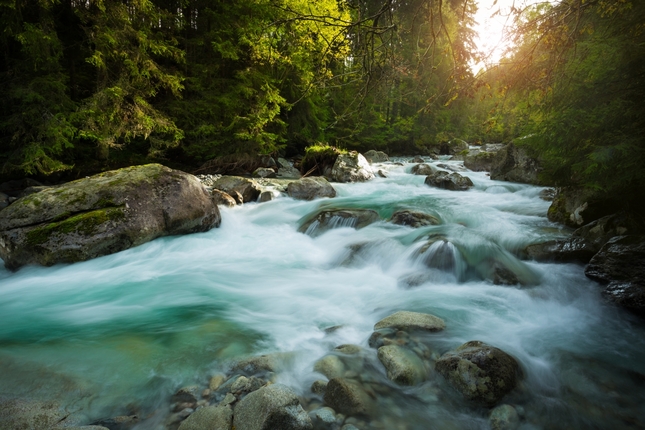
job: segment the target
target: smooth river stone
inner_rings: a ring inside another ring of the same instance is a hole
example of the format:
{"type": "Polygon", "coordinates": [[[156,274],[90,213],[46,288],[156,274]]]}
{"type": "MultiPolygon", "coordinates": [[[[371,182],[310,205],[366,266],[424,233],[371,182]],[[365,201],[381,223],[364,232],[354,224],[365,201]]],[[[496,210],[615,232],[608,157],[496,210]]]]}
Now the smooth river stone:
{"type": "Polygon", "coordinates": [[[378,330],[388,328],[407,331],[418,330],[434,332],[443,330],[445,327],[445,323],[442,319],[430,314],[421,313],[406,311],[399,311],[381,320],[374,325],[374,330],[378,330]]]}

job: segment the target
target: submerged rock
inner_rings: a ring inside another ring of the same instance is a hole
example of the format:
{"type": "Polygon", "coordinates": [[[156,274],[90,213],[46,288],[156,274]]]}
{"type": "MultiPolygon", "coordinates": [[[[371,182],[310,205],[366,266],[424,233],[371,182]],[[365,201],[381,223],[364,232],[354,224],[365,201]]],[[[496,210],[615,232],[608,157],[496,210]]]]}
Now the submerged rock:
{"type": "Polygon", "coordinates": [[[456,349],[445,354],[438,359],[434,368],[458,391],[468,399],[488,406],[492,406],[499,402],[504,396],[514,389],[518,382],[520,371],[519,365],[515,359],[503,351],[479,341],[470,341],[456,349]]]}
{"type": "Polygon", "coordinates": [[[632,236],[619,236],[609,240],[591,260],[584,270],[586,276],[602,284],[606,284],[603,294],[609,300],[641,316],[645,316],[645,235],[634,235],[632,236]]]}
{"type": "Polygon", "coordinates": [[[63,408],[58,403],[19,399],[11,399],[0,397],[0,429],[14,430],[23,429],[56,429],[58,425],[64,421],[66,425],[70,425],[78,424],[79,420],[63,408]]]}
{"type": "Polygon", "coordinates": [[[276,429],[287,430],[311,430],[313,426],[310,418],[302,407],[296,394],[289,388],[281,384],[274,384],[262,388],[247,395],[235,407],[233,423],[235,429],[254,430],[272,430],[276,429]]]}
{"type": "Polygon", "coordinates": [[[510,405],[505,404],[496,407],[491,412],[489,418],[489,423],[492,430],[516,430],[520,424],[520,418],[515,408],[510,405]]]}
{"type": "Polygon", "coordinates": [[[331,176],[334,181],[343,183],[354,182],[363,182],[371,180],[375,178],[374,172],[372,170],[370,165],[363,155],[355,151],[345,154],[339,154],[334,164],[331,172],[331,176]]]}
{"type": "Polygon", "coordinates": [[[328,382],[323,401],[337,412],[348,415],[369,415],[373,408],[373,401],[358,382],[349,379],[341,378],[333,378],[328,382]]]}
{"type": "Polygon", "coordinates": [[[290,183],[287,187],[287,194],[291,197],[298,200],[310,200],[327,197],[332,198],[336,196],[336,191],[326,179],[322,177],[306,177],[290,183]]]}
{"type": "Polygon", "coordinates": [[[389,157],[385,152],[373,150],[368,150],[364,155],[365,159],[371,164],[374,163],[378,163],[385,162],[389,161],[389,157]]]}
{"type": "Polygon", "coordinates": [[[409,210],[402,210],[394,213],[390,220],[393,224],[402,225],[408,226],[416,228],[431,225],[437,225],[441,223],[435,216],[421,212],[417,211],[409,210]]]}
{"type": "Polygon", "coordinates": [[[408,163],[415,163],[419,164],[421,163],[425,163],[425,161],[422,157],[418,156],[415,156],[415,157],[409,160],[408,159],[408,163]]]}
{"type": "Polygon", "coordinates": [[[440,331],[445,328],[445,323],[442,319],[430,314],[406,311],[399,311],[381,320],[374,325],[374,330],[378,330],[386,328],[391,328],[399,330],[413,331],[417,330],[433,332],[440,331]]]}
{"type": "Polygon", "coordinates": [[[455,172],[451,173],[443,171],[439,171],[427,176],[425,180],[425,184],[436,187],[456,191],[466,191],[474,185],[470,179],[455,172]]]}
{"type": "Polygon", "coordinates": [[[297,231],[313,236],[317,236],[333,228],[349,227],[359,229],[380,220],[378,213],[372,210],[362,209],[338,209],[336,210],[327,210],[320,212],[306,220],[297,231]]]}
{"type": "Polygon", "coordinates": [[[233,417],[233,412],[230,406],[207,406],[197,410],[181,423],[178,430],[230,430],[232,425],[233,417]]]}
{"type": "Polygon", "coordinates": [[[48,266],[58,263],[69,263],[86,260],[124,250],[163,236],[207,231],[220,225],[221,220],[219,211],[207,189],[192,175],[155,164],[151,164],[106,172],[42,191],[22,198],[0,212],[0,254],[9,270],[14,270],[25,264],[38,264],[48,266]]]}
{"type": "Polygon", "coordinates": [[[378,348],[378,358],[386,369],[388,378],[397,384],[409,386],[418,385],[427,379],[427,371],[421,358],[413,352],[407,349],[397,345],[385,345],[378,348]]]}
{"type": "Polygon", "coordinates": [[[425,176],[433,174],[434,173],[438,170],[429,165],[424,163],[421,163],[416,165],[412,167],[411,172],[412,174],[417,175],[421,175],[425,176]]]}

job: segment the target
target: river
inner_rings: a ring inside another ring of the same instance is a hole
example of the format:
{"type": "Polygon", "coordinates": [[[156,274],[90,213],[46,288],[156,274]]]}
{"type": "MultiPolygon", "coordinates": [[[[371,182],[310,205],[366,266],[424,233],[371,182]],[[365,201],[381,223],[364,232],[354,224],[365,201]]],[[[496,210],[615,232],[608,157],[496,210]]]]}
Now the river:
{"type": "Polygon", "coordinates": [[[205,233],[159,239],[127,251],[81,263],[49,267],[24,267],[15,274],[0,268],[0,396],[56,399],[90,421],[134,412],[144,417],[137,429],[161,429],[171,394],[183,385],[206,384],[210,375],[226,370],[236,358],[262,353],[291,352],[288,369],[277,377],[304,398],[311,397],[310,384],[322,376],[313,372],[313,364],[339,344],[362,345],[365,356],[388,388],[378,399],[382,414],[367,428],[426,429],[488,429],[487,410],[461,401],[455,393],[446,392],[439,375],[418,387],[399,387],[389,382],[367,342],[377,321],[398,310],[430,313],[445,320],[447,329],[426,338],[429,347],[439,355],[470,340],[481,340],[515,356],[523,371],[523,382],[511,399],[521,412],[523,429],[600,428],[642,428],[645,422],[645,331],[642,322],[601,300],[599,285],[585,278],[582,265],[523,262],[515,257],[527,245],[569,235],[569,231],[545,218],[550,203],[540,198],[541,187],[490,180],[485,173],[465,172],[476,185],[467,192],[454,192],[425,186],[423,177],[408,173],[413,165],[379,164],[389,177],[358,184],[334,184],[338,197],[307,202],[281,197],[269,202],[222,209],[222,226],[205,233]],[[344,226],[312,238],[296,231],[303,219],[323,208],[364,208],[376,210],[383,220],[358,230],[344,226]],[[453,265],[430,267],[419,251],[430,234],[445,237],[452,245],[453,265]],[[414,229],[385,221],[399,209],[421,210],[438,217],[442,224],[414,229]],[[491,259],[504,261],[524,282],[524,286],[496,285],[480,274],[491,259]]]}

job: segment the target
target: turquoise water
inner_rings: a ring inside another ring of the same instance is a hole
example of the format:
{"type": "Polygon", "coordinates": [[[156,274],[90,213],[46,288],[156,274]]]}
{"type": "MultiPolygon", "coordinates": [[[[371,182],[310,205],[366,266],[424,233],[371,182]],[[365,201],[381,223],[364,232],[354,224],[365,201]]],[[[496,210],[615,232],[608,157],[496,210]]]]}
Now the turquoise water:
{"type": "MultiPolygon", "coordinates": [[[[643,424],[645,330],[641,322],[602,301],[598,286],[584,277],[582,265],[523,262],[515,257],[525,246],[569,234],[545,218],[549,202],[539,199],[540,187],[492,181],[483,173],[466,172],[476,185],[469,192],[453,192],[426,187],[424,177],[408,174],[410,166],[382,165],[390,177],[361,184],[334,184],[339,197],[306,202],[283,197],[270,202],[222,210],[223,226],[206,233],[160,239],[127,251],[86,262],[48,268],[26,267],[13,274],[0,268],[0,395],[58,399],[90,421],[134,412],[146,417],[137,429],[161,428],[159,416],[167,413],[170,395],[180,386],[207,383],[209,375],[226,370],[233,360],[247,355],[274,352],[293,352],[293,362],[278,378],[306,398],[314,380],[313,363],[339,344],[353,343],[366,347],[369,361],[377,354],[366,345],[375,322],[399,309],[431,313],[446,320],[447,329],[428,340],[438,355],[469,340],[485,341],[513,355],[522,365],[525,380],[513,401],[524,409],[522,428],[637,428],[643,424]],[[378,222],[360,230],[342,227],[313,238],[296,231],[301,221],[316,211],[331,208],[364,208],[376,210],[385,221],[396,209],[418,209],[439,217],[441,224],[417,229],[378,222]],[[455,263],[448,271],[428,268],[419,253],[429,236],[440,235],[449,242],[455,263]],[[495,285],[484,275],[492,260],[501,261],[526,282],[524,287],[495,285]],[[324,328],[342,326],[330,336],[324,328]]],[[[435,396],[441,381],[432,380],[420,387],[403,389],[390,385],[381,420],[409,429],[454,428],[487,428],[486,413],[448,394],[435,396]]]]}

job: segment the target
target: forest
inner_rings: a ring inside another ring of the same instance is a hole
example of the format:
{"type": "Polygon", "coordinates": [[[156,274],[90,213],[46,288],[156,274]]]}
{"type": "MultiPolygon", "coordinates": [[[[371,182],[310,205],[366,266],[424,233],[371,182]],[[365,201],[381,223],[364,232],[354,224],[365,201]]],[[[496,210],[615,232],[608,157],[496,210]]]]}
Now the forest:
{"type": "Polygon", "coordinates": [[[192,172],[208,159],[234,154],[296,155],[320,141],[343,149],[378,149],[393,154],[425,154],[434,146],[458,137],[472,144],[514,141],[541,158],[545,183],[558,186],[577,185],[614,196],[623,196],[626,205],[639,205],[645,179],[645,105],[645,3],[625,0],[578,0],[539,3],[510,9],[507,51],[499,62],[487,62],[474,43],[476,2],[465,0],[249,0],[241,2],[184,0],[2,0],[1,8],[0,65],[0,175],[5,179],[28,176],[42,178],[69,179],[117,167],[154,161],[192,172]],[[475,73],[473,65],[484,61],[487,66],[475,73]]]}

